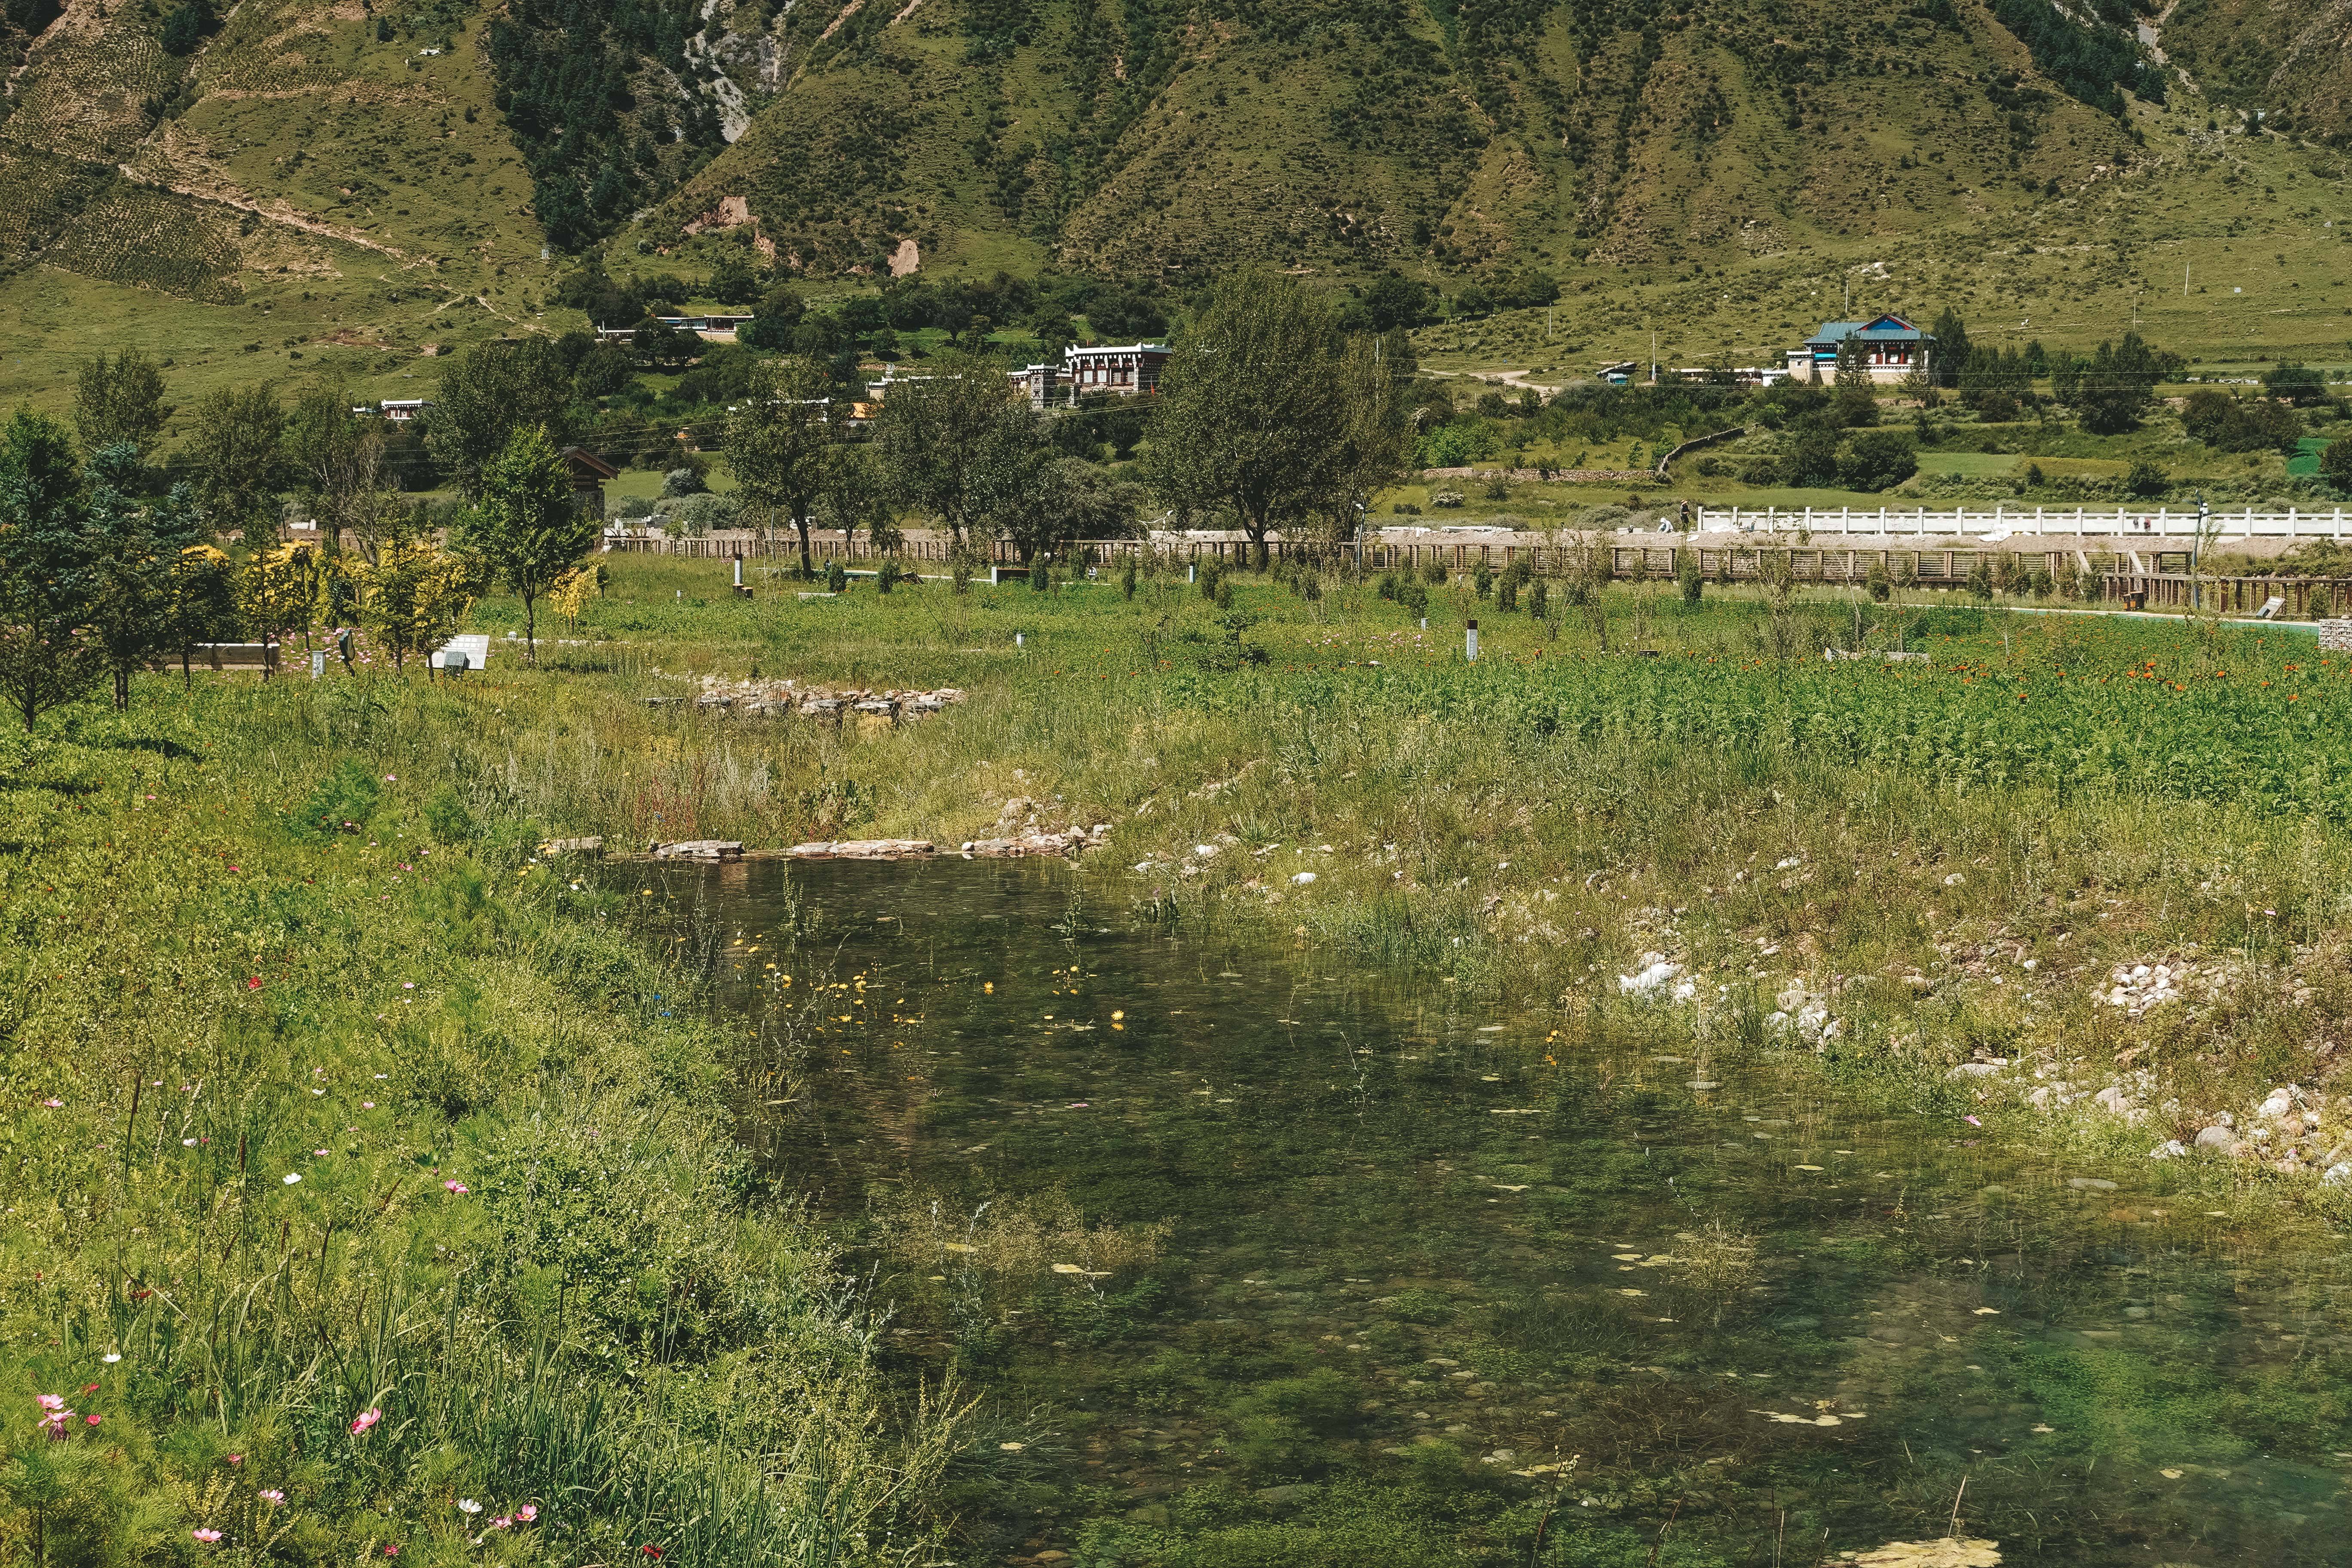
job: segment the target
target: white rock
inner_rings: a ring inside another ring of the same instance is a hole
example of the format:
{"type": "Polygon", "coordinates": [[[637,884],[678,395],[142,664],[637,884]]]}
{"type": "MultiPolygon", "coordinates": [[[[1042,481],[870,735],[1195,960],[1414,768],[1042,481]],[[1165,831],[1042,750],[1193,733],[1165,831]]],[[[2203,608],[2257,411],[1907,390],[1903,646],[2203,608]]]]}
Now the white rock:
{"type": "Polygon", "coordinates": [[[1307,885],[1314,883],[1317,879],[1317,873],[1312,871],[1303,871],[1294,874],[1290,879],[1296,885],[1307,885]]]}
{"type": "Polygon", "coordinates": [[[1962,885],[1966,879],[1964,874],[1956,872],[1945,877],[1943,886],[1953,887],[1962,885]]]}
{"type": "Polygon", "coordinates": [[[2352,1163],[2338,1163],[2328,1167],[2320,1177],[2324,1184],[2331,1185],[2342,1184],[2348,1179],[2352,1179],[2352,1163]]]}
{"type": "Polygon", "coordinates": [[[1679,972],[1679,967],[1655,955],[1644,955],[1654,960],[1636,974],[1619,976],[1622,994],[1645,998],[1653,995],[1679,972]]]}
{"type": "Polygon", "coordinates": [[[2258,1113],[2266,1119],[2275,1121],[2284,1117],[2292,1109],[2292,1100],[2285,1089],[2277,1089],[2263,1101],[2258,1110],[2258,1113]]]}
{"type": "Polygon", "coordinates": [[[1209,844],[1199,844],[1194,847],[1193,853],[1198,857],[1204,859],[1214,858],[1220,851],[1220,846],[1209,844]]]}
{"type": "Polygon", "coordinates": [[[2189,1152],[2187,1149],[2178,1139],[2167,1141],[2151,1151],[2150,1157],[2158,1160],[2181,1158],[2189,1152]]]}

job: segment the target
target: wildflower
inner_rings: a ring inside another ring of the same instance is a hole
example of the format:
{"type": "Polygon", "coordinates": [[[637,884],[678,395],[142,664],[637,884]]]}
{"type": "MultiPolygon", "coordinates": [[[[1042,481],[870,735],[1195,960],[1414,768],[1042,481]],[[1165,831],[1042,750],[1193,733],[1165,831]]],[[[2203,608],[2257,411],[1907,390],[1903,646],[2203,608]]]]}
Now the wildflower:
{"type": "Polygon", "coordinates": [[[232,1454],[226,1457],[226,1462],[233,1467],[241,1466],[244,1456],[240,1454],[232,1454]]]}
{"type": "Polygon", "coordinates": [[[100,1415],[92,1414],[84,1416],[85,1424],[89,1426],[96,1426],[101,1424],[103,1418],[100,1415]]]}
{"type": "Polygon", "coordinates": [[[47,1108],[62,1108],[63,1102],[60,1099],[51,1098],[44,1100],[40,1103],[47,1108]]]}
{"type": "Polygon", "coordinates": [[[97,1391],[100,1385],[96,1382],[83,1387],[80,1391],[83,1394],[97,1391]]]}
{"type": "Polygon", "coordinates": [[[222,1538],[222,1532],[218,1530],[204,1528],[192,1529],[192,1538],[201,1543],[211,1544],[219,1542],[222,1538]]]}
{"type": "Polygon", "coordinates": [[[371,1110],[375,1109],[375,1102],[372,1101],[362,1101],[362,1109],[367,1110],[371,1110]]]}
{"type": "Polygon", "coordinates": [[[322,1148],[314,1151],[314,1156],[319,1157],[329,1157],[330,1151],[322,1148]]]}
{"type": "Polygon", "coordinates": [[[514,1517],[519,1521],[528,1523],[535,1521],[539,1511],[535,1504],[524,1504],[517,1509],[514,1517]]]}
{"type": "Polygon", "coordinates": [[[444,1181],[444,1189],[457,1195],[467,1195],[469,1192],[469,1188],[463,1184],[454,1180],[444,1181]]]}
{"type": "Polygon", "coordinates": [[[284,1184],[289,1185],[299,1184],[302,1179],[299,1173],[289,1173],[282,1179],[284,1184]]]}
{"type": "Polygon", "coordinates": [[[664,1556],[662,1549],[654,1544],[648,1543],[641,1546],[641,1554],[657,1562],[664,1556]]]}
{"type": "Polygon", "coordinates": [[[383,782],[390,783],[396,782],[396,775],[388,773],[383,778],[383,782]]]}
{"type": "Polygon", "coordinates": [[[109,1364],[120,1363],[122,1358],[119,1352],[109,1352],[101,1358],[102,1362],[109,1364]]]}
{"type": "Polygon", "coordinates": [[[260,989],[263,982],[257,977],[248,977],[246,983],[247,990],[253,991],[260,989]]]}
{"type": "Polygon", "coordinates": [[[471,1499],[461,1499],[457,1501],[457,1506],[460,1511],[468,1515],[476,1515],[481,1511],[481,1505],[478,1500],[471,1499]]]}
{"type": "Polygon", "coordinates": [[[354,1418],[350,1425],[350,1432],[355,1436],[363,1434],[381,1420],[383,1413],[380,1408],[370,1408],[354,1418]]]}
{"type": "Polygon", "coordinates": [[[283,1491],[276,1489],[262,1489],[256,1494],[261,1500],[273,1506],[282,1504],[285,1500],[283,1491]]]}
{"type": "Polygon", "coordinates": [[[397,1543],[387,1543],[383,1549],[383,1553],[388,1558],[397,1557],[400,1549],[397,1543]]]}

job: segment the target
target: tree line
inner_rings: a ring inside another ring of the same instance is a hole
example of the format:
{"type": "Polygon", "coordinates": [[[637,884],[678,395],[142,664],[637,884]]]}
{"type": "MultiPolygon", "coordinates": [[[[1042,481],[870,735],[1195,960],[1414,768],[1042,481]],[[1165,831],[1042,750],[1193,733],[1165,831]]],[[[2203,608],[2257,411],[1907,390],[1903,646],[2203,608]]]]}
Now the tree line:
{"type": "Polygon", "coordinates": [[[857,441],[856,405],[820,355],[798,353],[763,363],[725,424],[723,453],[742,500],[766,526],[793,530],[805,571],[814,570],[812,529],[862,530],[884,550],[897,543],[901,518],[919,516],[961,549],[1004,538],[1027,560],[1061,550],[1072,539],[1128,534],[1145,503],[1155,500],[1186,524],[1236,527],[1263,552],[1273,531],[1352,538],[1375,490],[1402,476],[1412,449],[1399,374],[1378,335],[1345,332],[1319,296],[1292,279],[1247,278],[1217,285],[1175,345],[1164,370],[1133,480],[1072,454],[1055,436],[1067,418],[1048,419],[995,362],[963,351],[938,356],[922,374],[893,382],[866,441],[857,441]]]}
{"type": "Polygon", "coordinates": [[[498,395],[486,375],[461,379],[484,399],[433,433],[465,477],[458,504],[439,519],[388,482],[381,423],[355,411],[340,382],[325,381],[286,405],[271,384],[217,390],[196,405],[182,478],[169,479],[151,460],[171,413],[159,370],[133,353],[81,367],[70,423],[22,409],[0,431],[0,688],[29,732],[41,713],[110,681],[116,707],[126,706],[131,674],[176,658],[185,674],[196,646],[255,636],[289,641],[320,624],[365,629],[375,653],[399,665],[446,642],[476,596],[501,582],[525,606],[526,658],[534,658],[538,610],[580,583],[602,520],[578,506],[569,468],[520,384],[498,395]],[[290,489],[310,500],[319,526],[315,540],[281,540],[281,493],[290,489]],[[221,547],[226,532],[239,535],[241,560],[221,547]]]}

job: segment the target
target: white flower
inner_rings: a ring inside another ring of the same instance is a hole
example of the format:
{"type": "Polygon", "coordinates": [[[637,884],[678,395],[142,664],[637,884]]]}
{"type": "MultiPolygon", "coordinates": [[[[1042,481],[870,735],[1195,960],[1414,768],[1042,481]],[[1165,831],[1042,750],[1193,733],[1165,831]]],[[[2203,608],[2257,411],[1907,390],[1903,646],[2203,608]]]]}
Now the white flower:
{"type": "Polygon", "coordinates": [[[481,1510],[481,1504],[474,1499],[459,1499],[457,1505],[461,1511],[468,1515],[478,1514],[481,1510]]]}
{"type": "Polygon", "coordinates": [[[282,1179],[284,1184],[289,1185],[299,1184],[302,1179],[299,1173],[289,1173],[282,1179]]]}
{"type": "Polygon", "coordinates": [[[119,1363],[122,1358],[119,1352],[110,1352],[101,1358],[102,1362],[109,1364],[119,1363]]]}

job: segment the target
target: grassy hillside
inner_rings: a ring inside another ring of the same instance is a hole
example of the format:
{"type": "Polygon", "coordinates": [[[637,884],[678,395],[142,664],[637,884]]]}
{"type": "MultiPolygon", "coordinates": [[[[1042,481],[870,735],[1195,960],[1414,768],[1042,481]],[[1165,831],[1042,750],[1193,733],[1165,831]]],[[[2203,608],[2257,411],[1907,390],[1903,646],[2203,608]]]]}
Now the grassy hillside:
{"type": "Polygon", "coordinates": [[[1560,303],[1429,330],[1423,351],[1439,369],[1521,371],[1554,380],[1656,347],[1670,363],[1769,363],[1821,320],[1843,310],[1961,309],[1993,341],[2090,342],[2131,322],[2203,363],[2352,356],[2335,205],[2348,163],[2330,143],[2344,99],[2326,22],[2268,0],[2185,0],[2139,33],[2119,0],[2060,15],[2041,0],[1937,0],[1865,9],[1819,0],[1710,0],[1666,14],[1634,4],[1471,0],[1435,7],[1351,0],[1200,13],[1160,0],[939,0],[840,6],[679,5],[662,0],[529,0],[490,15],[455,0],[398,5],[249,0],[217,20],[206,0],[10,2],[0,47],[24,54],[0,130],[0,319],[11,327],[0,395],[57,402],[75,356],[133,343],[171,361],[175,390],[334,365],[384,397],[428,386],[427,349],[583,322],[547,302],[566,247],[599,246],[616,277],[646,268],[698,279],[725,253],[824,290],[864,287],[893,264],[936,275],[1083,271],[1158,288],[1172,306],[1212,272],[1238,264],[1298,270],[1348,288],[1391,268],[1446,288],[1539,268],[1563,281],[1560,303]]]}
{"type": "Polygon", "coordinates": [[[479,23],[413,12],[381,25],[360,5],[249,0],[181,56],[163,47],[169,14],[159,6],[73,5],[31,45],[0,123],[0,185],[13,195],[0,220],[0,316],[9,326],[5,393],[55,403],[78,356],[134,345],[172,363],[175,391],[334,364],[379,396],[411,391],[426,345],[446,346],[526,325],[543,264],[527,175],[477,58],[479,23]]]}

